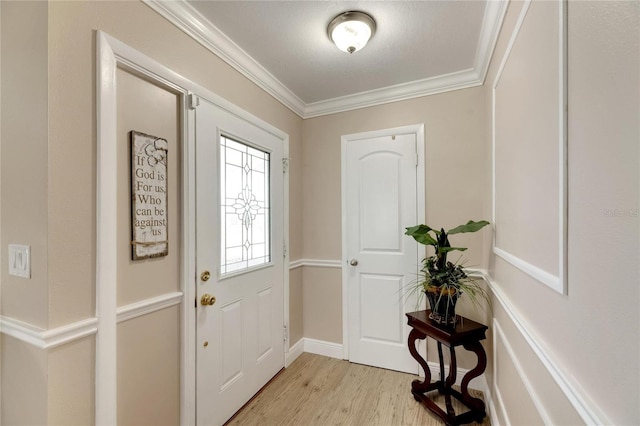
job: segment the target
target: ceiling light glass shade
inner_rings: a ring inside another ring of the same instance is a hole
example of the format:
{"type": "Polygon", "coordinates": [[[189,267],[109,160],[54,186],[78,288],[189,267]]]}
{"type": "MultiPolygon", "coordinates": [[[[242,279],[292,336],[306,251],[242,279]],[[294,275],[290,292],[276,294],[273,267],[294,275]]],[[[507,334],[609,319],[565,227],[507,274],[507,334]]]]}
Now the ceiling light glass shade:
{"type": "Polygon", "coordinates": [[[362,12],[352,11],[340,14],[332,20],[328,27],[328,33],[329,37],[336,45],[341,50],[349,53],[353,53],[363,48],[375,32],[376,26],[375,22],[372,17],[362,12]]]}

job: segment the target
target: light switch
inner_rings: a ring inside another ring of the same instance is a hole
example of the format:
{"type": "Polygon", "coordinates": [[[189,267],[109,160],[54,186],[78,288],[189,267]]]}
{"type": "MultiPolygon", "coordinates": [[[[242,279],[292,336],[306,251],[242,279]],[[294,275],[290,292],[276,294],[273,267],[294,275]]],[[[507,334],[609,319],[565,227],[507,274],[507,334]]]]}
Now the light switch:
{"type": "Polygon", "coordinates": [[[30,246],[25,245],[9,244],[9,274],[14,276],[26,278],[30,278],[30,246]]]}

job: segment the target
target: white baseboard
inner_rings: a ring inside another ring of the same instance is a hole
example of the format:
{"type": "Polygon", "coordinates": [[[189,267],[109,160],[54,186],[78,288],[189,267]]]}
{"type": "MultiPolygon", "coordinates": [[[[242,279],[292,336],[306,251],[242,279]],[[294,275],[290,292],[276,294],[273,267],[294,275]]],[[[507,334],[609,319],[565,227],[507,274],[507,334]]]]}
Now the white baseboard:
{"type": "Polygon", "coordinates": [[[323,341],[307,338],[303,338],[304,344],[304,352],[307,352],[315,354],[339,359],[343,359],[343,345],[335,343],[323,341]]]}
{"type": "Polygon", "coordinates": [[[304,351],[304,338],[301,338],[299,341],[289,348],[289,351],[285,353],[285,368],[288,368],[304,351]]]}

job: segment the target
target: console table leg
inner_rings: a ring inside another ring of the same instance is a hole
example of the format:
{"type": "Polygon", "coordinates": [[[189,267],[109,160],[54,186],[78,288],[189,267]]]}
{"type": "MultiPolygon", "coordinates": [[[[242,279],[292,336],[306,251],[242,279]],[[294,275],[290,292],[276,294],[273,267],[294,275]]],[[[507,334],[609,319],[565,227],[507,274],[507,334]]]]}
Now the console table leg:
{"type": "MultiPolygon", "coordinates": [[[[457,364],[455,351],[455,347],[450,347],[450,362],[449,373],[446,379],[444,387],[445,389],[445,404],[447,409],[447,413],[451,418],[455,418],[455,411],[451,402],[452,386],[455,384],[457,372],[457,364]]],[[[443,364],[441,359],[441,369],[443,369],[443,364]]]]}
{"type": "Polygon", "coordinates": [[[457,375],[457,363],[455,351],[455,347],[450,347],[450,365],[449,372],[448,376],[446,380],[446,387],[451,388],[455,383],[457,375]]]}
{"type": "Polygon", "coordinates": [[[464,348],[475,353],[477,357],[477,365],[464,376],[461,383],[461,388],[463,400],[470,408],[472,408],[479,413],[476,419],[479,422],[486,416],[485,403],[480,399],[472,397],[469,393],[468,386],[471,380],[484,372],[486,365],[486,354],[480,342],[477,341],[469,343],[463,345],[464,348]]]}
{"type": "Polygon", "coordinates": [[[441,342],[438,341],[437,343],[439,363],[439,368],[440,380],[439,378],[440,385],[438,388],[438,390],[440,394],[444,394],[446,391],[444,368],[444,362],[443,357],[442,346],[441,342]]]}
{"type": "Polygon", "coordinates": [[[416,379],[412,383],[412,392],[416,400],[420,401],[416,393],[422,394],[430,390],[431,378],[430,370],[427,363],[418,352],[416,348],[416,340],[420,339],[421,340],[426,339],[426,335],[416,329],[412,329],[409,334],[408,339],[408,345],[410,353],[423,369],[425,376],[425,380],[421,382],[422,381],[416,379]]]}

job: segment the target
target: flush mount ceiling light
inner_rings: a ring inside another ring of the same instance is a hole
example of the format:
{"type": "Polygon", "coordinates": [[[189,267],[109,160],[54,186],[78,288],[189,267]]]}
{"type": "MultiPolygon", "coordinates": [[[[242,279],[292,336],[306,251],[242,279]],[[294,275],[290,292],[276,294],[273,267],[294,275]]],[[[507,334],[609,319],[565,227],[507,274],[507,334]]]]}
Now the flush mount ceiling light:
{"type": "Polygon", "coordinates": [[[350,53],[360,50],[364,47],[375,32],[376,26],[374,19],[366,13],[355,11],[349,11],[336,16],[330,23],[328,27],[328,36],[336,45],[341,50],[350,53]]]}

